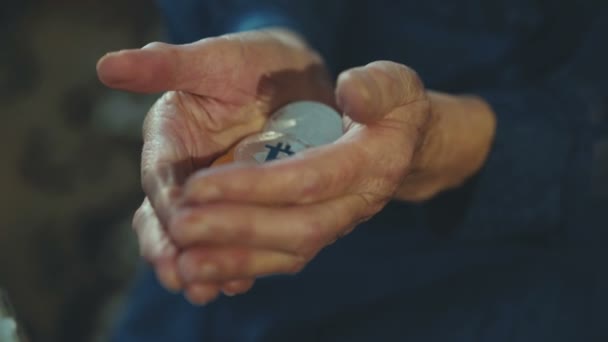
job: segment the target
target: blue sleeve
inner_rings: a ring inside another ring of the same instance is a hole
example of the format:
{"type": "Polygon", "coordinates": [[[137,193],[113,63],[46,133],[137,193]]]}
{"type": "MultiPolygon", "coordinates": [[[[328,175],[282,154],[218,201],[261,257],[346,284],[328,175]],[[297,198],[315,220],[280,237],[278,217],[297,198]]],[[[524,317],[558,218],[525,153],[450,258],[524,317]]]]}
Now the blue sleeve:
{"type": "Polygon", "coordinates": [[[355,1],[348,3],[343,0],[312,0],[306,1],[272,0],[257,1],[243,0],[157,0],[167,22],[169,37],[174,43],[188,43],[206,37],[219,35],[231,32],[257,29],[265,27],[279,26],[289,28],[304,36],[315,49],[332,65],[336,55],[336,46],[335,41],[348,15],[347,11],[353,8],[355,1]]]}
{"type": "Polygon", "coordinates": [[[568,58],[560,70],[556,70],[543,79],[515,89],[484,89],[476,92],[491,105],[497,117],[497,129],[494,143],[488,159],[481,171],[465,188],[457,191],[466,193],[468,205],[460,222],[463,226],[457,227],[467,239],[490,239],[519,236],[541,236],[572,224],[571,212],[582,205],[583,201],[597,184],[591,184],[592,150],[598,139],[598,126],[607,124],[598,117],[607,115],[608,105],[608,74],[606,66],[608,59],[608,16],[606,6],[602,4],[602,8],[595,8],[594,15],[588,15],[585,29],[576,40],[578,46],[568,58]]]}

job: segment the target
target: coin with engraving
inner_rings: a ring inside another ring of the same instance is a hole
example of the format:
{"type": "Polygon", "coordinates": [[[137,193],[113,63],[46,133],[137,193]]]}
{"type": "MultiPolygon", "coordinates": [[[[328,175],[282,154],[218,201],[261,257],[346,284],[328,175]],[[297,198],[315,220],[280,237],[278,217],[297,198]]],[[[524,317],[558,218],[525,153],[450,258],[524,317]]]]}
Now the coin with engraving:
{"type": "Polygon", "coordinates": [[[240,161],[252,161],[260,164],[274,160],[280,160],[291,156],[312,146],[290,135],[277,132],[270,131],[253,135],[248,137],[239,143],[234,152],[234,159],[240,161]]]}
{"type": "Polygon", "coordinates": [[[320,102],[308,101],[297,101],[289,104],[279,109],[273,113],[264,127],[264,131],[272,131],[287,134],[293,136],[311,146],[319,146],[330,143],[338,139],[343,133],[342,117],[332,108],[320,102]]]}
{"type": "Polygon", "coordinates": [[[332,142],[339,138],[343,133],[341,116],[332,108],[324,104],[311,101],[299,101],[284,106],[271,115],[262,132],[253,135],[246,138],[238,144],[234,152],[234,159],[240,161],[255,161],[257,164],[286,158],[308,148],[324,145],[332,142]]]}
{"type": "Polygon", "coordinates": [[[331,143],[341,137],[343,133],[342,118],[334,109],[322,103],[310,101],[297,101],[289,104],[277,110],[271,115],[262,132],[251,135],[244,139],[222,156],[215,160],[211,166],[217,166],[236,161],[244,161],[260,163],[283,159],[294,155],[306,149],[331,143]]]}

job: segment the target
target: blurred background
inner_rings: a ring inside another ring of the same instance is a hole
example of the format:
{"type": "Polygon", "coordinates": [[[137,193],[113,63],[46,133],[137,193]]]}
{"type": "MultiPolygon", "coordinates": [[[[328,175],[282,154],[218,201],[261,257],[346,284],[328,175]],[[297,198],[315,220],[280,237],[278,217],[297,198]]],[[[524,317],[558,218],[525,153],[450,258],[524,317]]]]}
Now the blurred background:
{"type": "Polygon", "coordinates": [[[130,227],[131,216],[143,197],[139,184],[140,122],[156,96],[126,95],[104,88],[96,78],[96,60],[110,50],[138,47],[162,38],[158,15],[151,1],[139,0],[60,0],[50,1],[18,0],[0,4],[0,111],[4,124],[0,126],[0,190],[0,285],[8,294],[25,330],[32,341],[106,341],[108,328],[120,310],[121,299],[136,271],[138,251],[130,227]]]}

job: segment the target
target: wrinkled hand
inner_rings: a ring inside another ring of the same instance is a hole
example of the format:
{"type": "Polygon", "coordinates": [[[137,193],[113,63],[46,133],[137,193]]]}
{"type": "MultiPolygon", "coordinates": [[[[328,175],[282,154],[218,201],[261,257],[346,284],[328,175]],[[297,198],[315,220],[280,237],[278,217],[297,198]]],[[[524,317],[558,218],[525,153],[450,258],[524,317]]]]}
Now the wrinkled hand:
{"type": "MultiPolygon", "coordinates": [[[[167,224],[176,211],[185,179],[196,170],[207,167],[215,158],[244,137],[261,129],[269,113],[287,103],[297,100],[314,100],[333,105],[333,88],[320,58],[295,36],[285,31],[273,30],[237,34],[207,39],[189,45],[177,46],[160,43],[152,43],[141,49],[120,51],[106,55],[98,62],[98,74],[103,83],[115,89],[147,93],[166,92],[149,111],[143,127],[144,144],[142,156],[142,184],[147,197],[135,214],[133,225],[138,236],[141,253],[155,268],[159,278],[167,289],[177,290],[186,285],[190,298],[199,302],[216,295],[221,286],[227,294],[246,291],[254,282],[248,277],[225,283],[207,282],[183,283],[178,273],[177,262],[178,250],[166,230],[167,224]]],[[[190,252],[207,250],[202,247],[194,247],[190,252]]]]}
{"type": "MultiPolygon", "coordinates": [[[[300,271],[321,249],[352,230],[356,225],[378,212],[391,198],[406,176],[413,171],[415,154],[423,139],[430,120],[429,104],[423,87],[416,74],[405,66],[389,62],[376,62],[363,67],[352,69],[341,74],[337,82],[336,95],[337,103],[345,114],[346,134],[335,143],[301,152],[293,157],[261,165],[235,164],[197,171],[185,183],[180,207],[170,221],[169,234],[181,250],[178,259],[180,274],[186,283],[207,282],[211,281],[222,282],[273,274],[291,274],[300,271]]],[[[214,297],[218,292],[209,294],[206,298],[214,297]]]]}
{"type": "Polygon", "coordinates": [[[142,184],[147,197],[135,216],[134,223],[142,253],[154,266],[162,283],[171,290],[184,289],[188,298],[195,303],[209,302],[222,291],[232,294],[248,291],[256,277],[270,274],[298,272],[323,248],[381,209],[415,167],[416,151],[423,141],[430,118],[429,103],[423,86],[416,74],[405,66],[390,62],[377,62],[341,73],[334,91],[319,57],[293,36],[281,31],[244,33],[203,40],[190,45],[176,46],[156,43],[139,50],[123,51],[105,56],[98,65],[100,79],[111,87],[130,91],[151,92],[168,91],[149,112],[144,125],[144,146],[142,156],[142,184]],[[258,166],[235,164],[208,169],[209,164],[242,138],[261,129],[267,117],[274,109],[294,100],[314,100],[338,106],[344,113],[346,134],[335,143],[299,153],[294,157],[258,166]]]}

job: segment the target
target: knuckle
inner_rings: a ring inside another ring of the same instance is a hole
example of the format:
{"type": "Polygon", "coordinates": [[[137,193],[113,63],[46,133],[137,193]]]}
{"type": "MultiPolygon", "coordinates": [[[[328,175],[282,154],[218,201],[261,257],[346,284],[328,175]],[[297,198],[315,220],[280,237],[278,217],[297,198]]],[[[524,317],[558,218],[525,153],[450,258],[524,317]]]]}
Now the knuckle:
{"type": "Polygon", "coordinates": [[[312,258],[316,254],[318,250],[322,248],[326,242],[326,238],[322,224],[319,220],[315,219],[310,222],[302,226],[301,230],[302,232],[301,238],[299,243],[296,247],[295,253],[299,256],[305,258],[312,258]]]}
{"type": "Polygon", "coordinates": [[[186,213],[179,214],[170,220],[168,226],[168,232],[171,238],[174,243],[180,246],[186,246],[193,238],[192,230],[188,229],[192,224],[193,218],[191,213],[186,212],[186,213]]]}
{"type": "Polygon", "coordinates": [[[236,278],[240,277],[254,273],[255,269],[254,270],[255,264],[253,257],[254,257],[251,251],[244,248],[239,248],[230,252],[229,257],[223,258],[223,262],[222,266],[225,277],[230,278],[236,278]]]}
{"type": "Polygon", "coordinates": [[[298,170],[298,172],[293,172],[291,175],[294,184],[301,183],[300,191],[294,191],[294,195],[296,195],[295,201],[302,203],[309,203],[313,202],[317,199],[318,195],[330,182],[327,181],[327,175],[322,176],[320,172],[316,169],[307,167],[298,170]]]}

